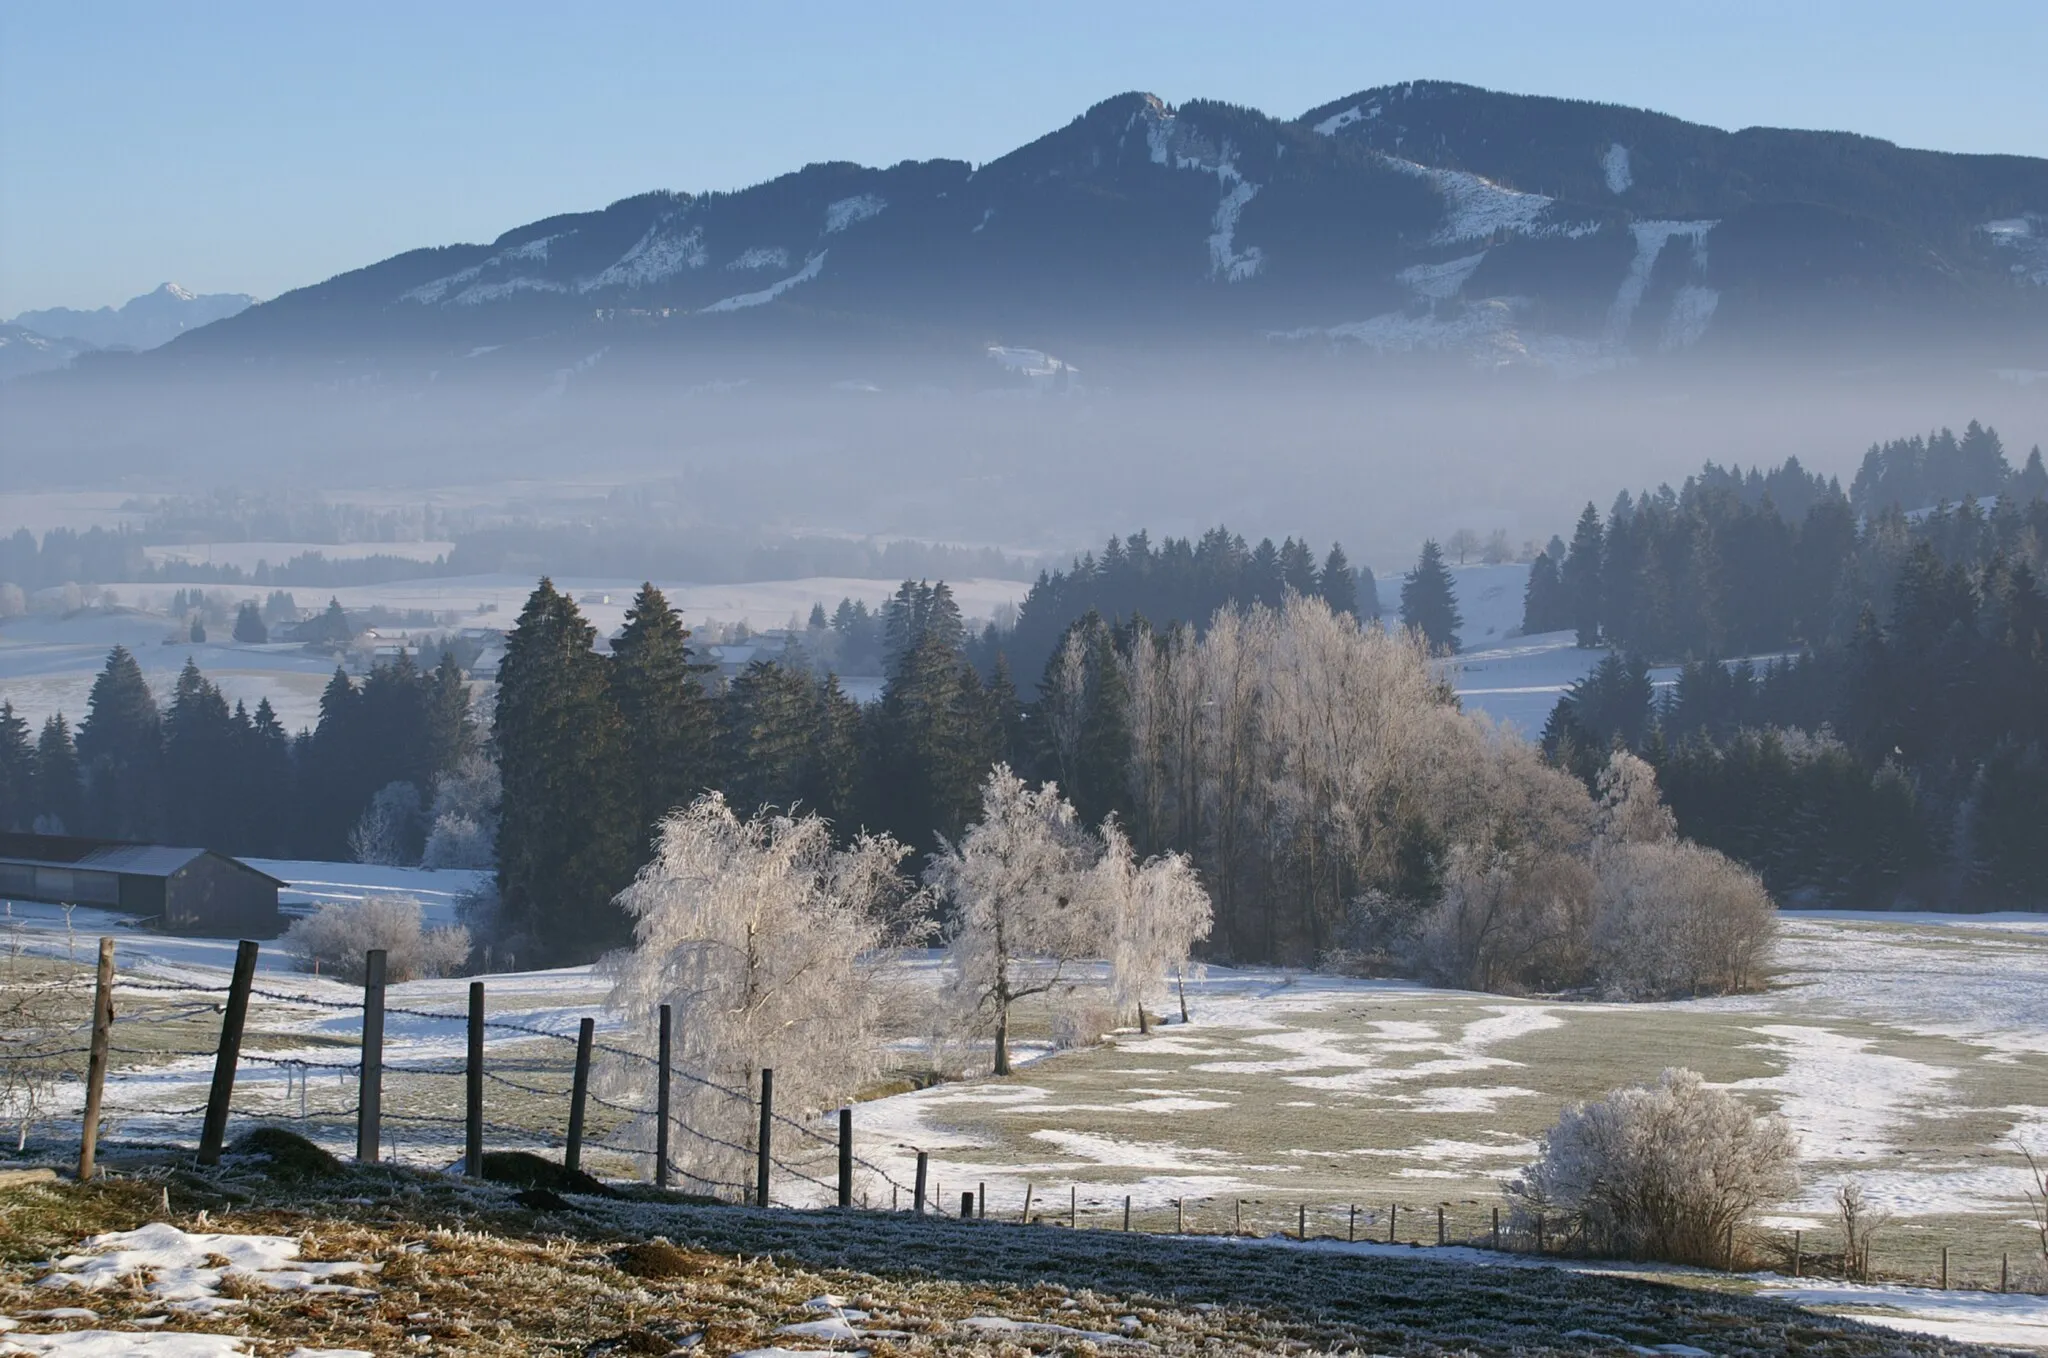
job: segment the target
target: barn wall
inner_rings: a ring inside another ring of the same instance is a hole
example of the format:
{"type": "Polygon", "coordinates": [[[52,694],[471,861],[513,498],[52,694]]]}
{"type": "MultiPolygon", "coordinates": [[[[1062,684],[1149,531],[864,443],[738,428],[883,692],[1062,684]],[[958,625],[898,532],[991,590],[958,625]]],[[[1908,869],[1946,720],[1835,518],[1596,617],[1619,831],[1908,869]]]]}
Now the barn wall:
{"type": "Polygon", "coordinates": [[[176,932],[222,937],[273,937],[282,930],[275,882],[226,858],[208,855],[196,859],[167,879],[165,927],[176,932]]]}

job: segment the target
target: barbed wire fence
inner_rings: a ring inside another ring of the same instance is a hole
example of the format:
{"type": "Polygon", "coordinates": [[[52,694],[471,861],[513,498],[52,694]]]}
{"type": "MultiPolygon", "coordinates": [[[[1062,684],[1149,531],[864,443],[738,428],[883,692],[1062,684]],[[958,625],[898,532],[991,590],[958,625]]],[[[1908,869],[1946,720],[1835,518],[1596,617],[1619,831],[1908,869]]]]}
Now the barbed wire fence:
{"type": "MultiPolygon", "coordinates": [[[[826,1206],[953,1216],[974,1220],[1152,1234],[1274,1237],[1425,1249],[1440,1246],[1573,1258],[1600,1257],[1571,1220],[1511,1213],[1482,1200],[1356,1202],[1217,1195],[1140,1200],[1071,1183],[1045,1197],[1027,1181],[1020,1202],[990,1204],[985,1180],[947,1184],[927,1151],[916,1149],[912,1184],[856,1152],[851,1108],[824,1115],[825,1128],[774,1108],[773,1071],[764,1068],[754,1089],[727,1085],[673,1065],[671,1008],[661,1005],[653,1052],[598,1039],[590,1018],[573,1035],[488,1014],[486,982],[472,980],[463,1012],[386,1005],[383,954],[368,954],[361,998],[342,999],[255,985],[257,943],[242,941],[228,986],[115,975],[111,938],[101,939],[97,977],[72,964],[37,969],[18,944],[8,949],[0,998],[0,1105],[12,1115],[18,1148],[38,1123],[54,1123],[65,1086],[87,1085],[78,1123],[80,1179],[92,1178],[103,1127],[131,1142],[187,1144],[197,1117],[200,1162],[221,1158],[232,1118],[290,1127],[327,1146],[354,1141],[355,1159],[454,1169],[481,1179],[487,1153],[508,1150],[556,1153],[569,1170],[591,1166],[727,1203],[784,1208],[826,1206]],[[260,998],[276,1010],[354,1019],[317,1040],[335,1059],[306,1056],[307,1036],[294,1033],[292,1055],[243,1050],[250,1002],[260,998]],[[675,1085],[692,1085],[746,1111],[754,1135],[741,1142],[673,1116],[675,1085]],[[420,1032],[462,1032],[463,1057],[391,1057],[383,1035],[392,1017],[420,1032]],[[149,1089],[182,1090],[192,1083],[191,1061],[213,1060],[209,1099],[189,1106],[148,1099],[149,1089]],[[654,1089],[652,1106],[605,1095],[591,1081],[599,1061],[610,1064],[617,1084],[654,1089]],[[750,1164],[751,1182],[707,1167],[750,1164]],[[107,1079],[116,1056],[130,1061],[110,1091],[107,1079]],[[677,1155],[676,1136],[710,1153],[677,1155]],[[789,1196],[790,1183],[818,1191],[789,1196]]],[[[1854,1269],[1838,1230],[1749,1230],[1730,1242],[1728,1263],[1765,1266],[1794,1277],[1842,1277],[2006,1292],[2048,1289],[2043,1249],[2027,1235],[1955,1237],[1896,1221],[1854,1269]]]]}

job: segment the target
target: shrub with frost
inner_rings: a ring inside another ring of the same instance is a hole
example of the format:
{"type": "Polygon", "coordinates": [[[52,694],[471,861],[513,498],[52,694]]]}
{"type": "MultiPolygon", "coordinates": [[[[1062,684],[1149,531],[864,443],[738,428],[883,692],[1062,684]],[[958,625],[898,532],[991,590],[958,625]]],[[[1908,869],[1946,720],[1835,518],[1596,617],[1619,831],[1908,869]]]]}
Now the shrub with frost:
{"type": "Polygon", "coordinates": [[[1588,1248],[1632,1258],[1714,1266],[1729,1264],[1737,1233],[1761,1210],[1796,1191],[1796,1136],[1781,1115],[1757,1113],[1733,1095],[1708,1086],[1697,1072],[1670,1068],[1655,1085],[1616,1089],[1597,1101],[1570,1104],[1543,1139],[1541,1158],[1506,1187],[1510,1198],[1528,1218],[1542,1212],[1559,1234],[1575,1231],[1588,1248]]]}
{"type": "Polygon", "coordinates": [[[422,860],[425,867],[483,869],[494,867],[501,787],[497,763],[483,752],[473,752],[436,778],[427,834],[422,860]]]}
{"type": "Polygon", "coordinates": [[[387,980],[394,983],[418,978],[453,975],[462,967],[470,952],[470,935],[465,927],[426,928],[420,902],[404,896],[371,896],[358,903],[332,902],[321,905],[313,915],[295,921],[281,938],[283,947],[301,969],[357,983],[363,979],[366,953],[376,948],[386,951],[387,980]]]}
{"type": "Polygon", "coordinates": [[[1598,979],[1604,990],[1619,998],[1646,1000],[1738,993],[1759,987],[1776,926],[1776,909],[1757,874],[1712,849],[1676,840],[1644,843],[1603,843],[1594,854],[1596,896],[1593,941],[1598,979]]]}
{"type": "Polygon", "coordinates": [[[417,785],[406,781],[394,781],[380,788],[349,833],[348,846],[353,860],[365,864],[400,865],[414,861],[421,841],[422,805],[417,785]]]}
{"type": "MultiPolygon", "coordinates": [[[[823,818],[762,812],[744,821],[714,792],[669,815],[661,824],[657,854],[617,900],[635,923],[634,946],[609,956],[603,965],[613,984],[606,1005],[625,1019],[628,1040],[651,1048],[662,1003],[673,1006],[674,1068],[684,1075],[674,1090],[672,1152],[679,1167],[703,1184],[738,1185],[750,1179],[758,1070],[775,1070],[777,1111],[798,1118],[843,1105],[881,1072],[886,1050],[881,1017],[885,1000],[881,951],[911,891],[898,870],[909,850],[886,836],[862,835],[841,850],[823,818]]],[[[633,1061],[611,1073],[615,1086],[638,1106],[652,1107],[651,1070],[633,1061]]]]}

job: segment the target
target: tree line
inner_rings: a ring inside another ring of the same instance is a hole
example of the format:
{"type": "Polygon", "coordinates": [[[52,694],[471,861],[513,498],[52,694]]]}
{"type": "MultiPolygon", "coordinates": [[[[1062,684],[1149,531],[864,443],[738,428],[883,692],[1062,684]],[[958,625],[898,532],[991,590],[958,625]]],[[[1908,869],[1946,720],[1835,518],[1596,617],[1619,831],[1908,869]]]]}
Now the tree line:
{"type": "Polygon", "coordinates": [[[252,711],[227,696],[188,659],[166,704],[160,707],[132,653],[117,645],[96,677],[76,731],[62,713],[53,714],[35,734],[9,704],[0,704],[0,827],[172,843],[253,856],[335,859],[351,856],[351,839],[377,800],[414,806],[413,822],[399,832],[412,841],[389,850],[417,862],[427,835],[426,800],[474,753],[477,742],[467,680],[450,656],[432,670],[419,670],[405,654],[357,681],[339,668],[322,694],[319,721],[313,729],[288,734],[266,698],[252,711]]]}
{"type": "Polygon", "coordinates": [[[1981,570],[1996,557],[2027,561],[2037,574],[2048,564],[2048,477],[2037,447],[2019,472],[2011,471],[1996,432],[1972,422],[1960,438],[1947,431],[1872,448],[1850,492],[1801,469],[1795,458],[1767,473],[1708,466],[1678,489],[1619,495],[1605,519],[1588,503],[1568,544],[1556,538],[1533,562],[1525,598],[1524,633],[1573,630],[1581,646],[1609,645],[1663,661],[1791,650],[1848,641],[1866,609],[1884,610],[1909,554],[1925,542],[1947,562],[1981,570]]]}
{"type": "Polygon", "coordinates": [[[1863,604],[1849,628],[1765,661],[1723,660],[1710,651],[1685,664],[1660,696],[1639,652],[1612,652],[1562,698],[1544,729],[1545,750],[1586,779],[1614,746],[1637,750],[1655,765],[1683,833],[1750,863],[1781,896],[1830,905],[1880,906],[1902,898],[1949,909],[2031,906],[2048,893],[2048,654],[2048,599],[2039,577],[2041,501],[2019,529],[2008,507],[1983,515],[1967,504],[1909,525],[1892,515],[1858,535],[1859,562],[1896,557],[1883,601],[1863,604]]]}

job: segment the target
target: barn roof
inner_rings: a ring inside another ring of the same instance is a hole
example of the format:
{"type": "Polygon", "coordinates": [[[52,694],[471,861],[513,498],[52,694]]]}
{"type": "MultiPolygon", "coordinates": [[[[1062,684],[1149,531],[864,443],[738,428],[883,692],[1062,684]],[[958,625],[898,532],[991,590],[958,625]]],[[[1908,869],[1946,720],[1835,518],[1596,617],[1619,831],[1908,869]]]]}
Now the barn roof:
{"type": "Polygon", "coordinates": [[[199,848],[170,846],[81,837],[0,832],[0,862],[47,867],[59,867],[146,877],[169,877],[203,856],[217,856],[245,871],[283,886],[287,884],[230,856],[199,848]]]}

